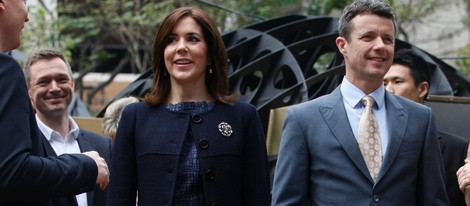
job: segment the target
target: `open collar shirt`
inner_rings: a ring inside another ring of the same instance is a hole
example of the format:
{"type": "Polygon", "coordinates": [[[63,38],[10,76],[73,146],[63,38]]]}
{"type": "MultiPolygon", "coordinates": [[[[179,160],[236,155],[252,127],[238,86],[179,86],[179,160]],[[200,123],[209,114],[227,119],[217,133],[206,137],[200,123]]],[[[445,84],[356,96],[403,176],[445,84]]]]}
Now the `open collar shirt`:
{"type": "MultiPolygon", "coordinates": [[[[54,150],[57,156],[64,154],[82,153],[81,152],[77,139],[79,135],[79,130],[78,126],[74,120],[69,116],[70,125],[70,129],[64,139],[58,131],[55,131],[49,127],[40,120],[36,114],[36,118],[38,127],[44,136],[48,141],[54,150]]],[[[76,195],[76,199],[79,206],[87,206],[87,196],[85,192],[80,194],[76,195]]]]}

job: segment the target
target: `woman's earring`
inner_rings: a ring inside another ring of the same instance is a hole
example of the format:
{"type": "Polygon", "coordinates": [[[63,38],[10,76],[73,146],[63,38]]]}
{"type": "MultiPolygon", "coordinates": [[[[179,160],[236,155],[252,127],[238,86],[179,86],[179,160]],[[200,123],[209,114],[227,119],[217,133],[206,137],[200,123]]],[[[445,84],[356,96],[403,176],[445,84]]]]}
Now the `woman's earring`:
{"type": "Polygon", "coordinates": [[[212,74],[212,69],[210,64],[208,65],[209,69],[209,73],[212,74]]]}

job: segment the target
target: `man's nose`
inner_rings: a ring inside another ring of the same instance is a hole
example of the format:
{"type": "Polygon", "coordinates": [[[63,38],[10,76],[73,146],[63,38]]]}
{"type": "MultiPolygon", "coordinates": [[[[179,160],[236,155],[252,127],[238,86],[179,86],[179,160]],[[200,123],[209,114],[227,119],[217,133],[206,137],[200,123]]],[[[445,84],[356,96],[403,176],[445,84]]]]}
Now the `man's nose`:
{"type": "Polygon", "coordinates": [[[391,93],[394,93],[394,89],[391,83],[387,83],[389,84],[385,85],[385,89],[391,93]]]}
{"type": "Polygon", "coordinates": [[[59,91],[60,89],[57,82],[54,80],[53,81],[52,79],[51,84],[50,90],[53,91],[59,91]]]}

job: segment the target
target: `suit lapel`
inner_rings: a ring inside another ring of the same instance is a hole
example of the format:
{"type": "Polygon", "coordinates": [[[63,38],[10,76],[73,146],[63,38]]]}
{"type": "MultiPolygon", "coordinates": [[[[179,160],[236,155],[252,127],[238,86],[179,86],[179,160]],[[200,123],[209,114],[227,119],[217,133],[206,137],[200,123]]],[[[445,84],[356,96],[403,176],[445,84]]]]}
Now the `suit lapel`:
{"type": "MultiPolygon", "coordinates": [[[[44,150],[46,155],[49,156],[57,156],[56,152],[55,152],[50,143],[46,138],[43,133],[39,131],[41,142],[42,140],[44,150]]],[[[54,204],[61,205],[73,205],[78,206],[78,204],[75,196],[74,195],[70,195],[72,196],[63,197],[53,200],[58,202],[54,203],[54,204]]]]}
{"type": "Polygon", "coordinates": [[[79,130],[79,134],[77,138],[77,141],[79,145],[81,153],[82,152],[84,152],[93,150],[88,139],[85,134],[84,134],[82,130],[79,130]]]}
{"type": "Polygon", "coordinates": [[[330,102],[323,107],[320,108],[320,112],[324,118],[326,123],[331,130],[337,140],[344,149],[346,153],[363,174],[365,176],[371,181],[373,181],[370,175],[364,160],[361,153],[356,139],[355,138],[349,123],[344,105],[342,99],[341,94],[339,87],[331,93],[330,102]]]}
{"type": "Polygon", "coordinates": [[[438,138],[441,151],[441,154],[445,154],[446,148],[446,141],[444,141],[442,135],[440,135],[439,131],[438,134],[438,138]]]}
{"type": "MultiPolygon", "coordinates": [[[[77,141],[79,145],[81,153],[82,152],[91,151],[93,150],[88,139],[82,130],[79,130],[79,134],[77,138],[77,141]]],[[[94,193],[92,190],[91,192],[87,192],[87,200],[88,206],[93,206],[94,193]]]]}
{"type": "Polygon", "coordinates": [[[407,124],[408,120],[408,113],[401,105],[397,100],[395,96],[387,92],[386,91],[385,97],[386,109],[389,137],[389,141],[387,149],[382,165],[380,172],[379,171],[377,182],[384,175],[391,166],[393,161],[396,157],[402,142],[404,138],[407,124]]]}
{"type": "Polygon", "coordinates": [[[54,150],[51,145],[42,132],[39,131],[39,132],[41,136],[41,140],[43,143],[43,147],[45,152],[47,156],[57,156],[56,152],[54,150]]]}

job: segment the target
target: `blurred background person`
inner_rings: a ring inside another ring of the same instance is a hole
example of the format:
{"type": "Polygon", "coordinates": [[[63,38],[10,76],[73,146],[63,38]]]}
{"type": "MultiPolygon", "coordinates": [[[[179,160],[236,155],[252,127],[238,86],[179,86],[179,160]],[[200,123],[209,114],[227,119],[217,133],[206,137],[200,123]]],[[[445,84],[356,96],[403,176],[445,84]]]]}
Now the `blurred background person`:
{"type": "Polygon", "coordinates": [[[25,23],[29,21],[28,12],[24,0],[0,0],[0,115],[0,129],[2,133],[0,137],[0,205],[24,205],[47,206],[53,205],[52,198],[76,194],[92,190],[97,183],[103,188],[107,186],[109,173],[107,165],[104,159],[100,157],[98,153],[94,151],[81,154],[69,154],[56,157],[48,157],[44,150],[45,146],[39,134],[35,116],[28,95],[27,88],[23,72],[17,62],[5,53],[13,50],[20,46],[21,33],[25,23]]]}
{"type": "Polygon", "coordinates": [[[123,110],[127,105],[132,103],[139,102],[139,99],[135,97],[131,96],[127,97],[121,98],[111,103],[106,109],[105,113],[103,117],[103,131],[104,135],[109,137],[113,140],[115,139],[116,133],[121,116],[123,110]]]}
{"type": "Polygon", "coordinates": [[[250,205],[262,206],[269,205],[269,176],[265,140],[262,127],[256,110],[253,106],[246,103],[234,101],[234,97],[228,94],[227,63],[227,55],[223,41],[217,27],[207,14],[198,8],[188,7],[181,7],[170,13],[162,22],[156,33],[153,46],[153,83],[151,92],[145,97],[144,102],[127,105],[123,112],[117,132],[113,154],[113,164],[108,195],[108,205],[135,205],[135,195],[138,190],[139,205],[250,205]]]}
{"type": "MultiPolygon", "coordinates": [[[[384,85],[387,90],[392,93],[409,99],[418,103],[423,104],[427,98],[431,82],[430,81],[430,69],[424,59],[410,49],[401,49],[396,52],[394,58],[393,63],[391,67],[384,77],[384,85]]],[[[463,192],[459,188],[456,172],[464,163],[467,153],[469,142],[467,139],[450,133],[438,130],[437,132],[444,164],[446,175],[446,180],[445,182],[448,199],[451,206],[465,206],[466,204],[463,192]]]]}
{"type": "MultiPolygon", "coordinates": [[[[73,119],[68,114],[68,108],[72,99],[74,89],[74,81],[70,65],[64,56],[60,51],[50,48],[41,48],[31,53],[28,57],[24,66],[24,72],[28,88],[28,92],[33,106],[36,112],[36,118],[39,129],[43,138],[45,151],[48,156],[56,156],[68,153],[72,154],[90,151],[97,151],[109,164],[111,160],[112,143],[111,139],[86,130],[80,129],[73,119]]],[[[105,190],[102,190],[96,185],[94,191],[64,198],[57,198],[55,205],[66,206],[101,206],[105,205],[105,190]]]]}

